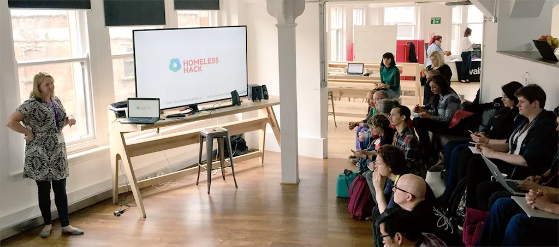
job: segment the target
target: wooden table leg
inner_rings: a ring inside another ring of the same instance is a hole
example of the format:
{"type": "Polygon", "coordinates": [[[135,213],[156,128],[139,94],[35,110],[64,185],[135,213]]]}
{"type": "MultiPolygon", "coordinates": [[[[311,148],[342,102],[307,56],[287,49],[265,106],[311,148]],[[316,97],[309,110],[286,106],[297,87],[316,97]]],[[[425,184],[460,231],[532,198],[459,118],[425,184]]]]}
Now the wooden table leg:
{"type": "MultiPolygon", "coordinates": [[[[125,168],[127,178],[135,200],[137,207],[140,211],[141,217],[146,218],[145,208],[144,207],[142,198],[137,184],[137,180],[135,175],[134,172],[130,158],[126,153],[121,154],[124,168],[125,168]]],[[[120,133],[123,146],[126,147],[126,142],[123,133],[120,133]]],[[[117,189],[118,191],[118,186],[117,189]]]]}
{"type": "Polygon", "coordinates": [[[266,108],[268,115],[268,116],[270,119],[270,124],[275,136],[279,146],[280,146],[281,149],[281,142],[280,129],[276,116],[274,112],[273,107],[268,107],[266,108]]]}

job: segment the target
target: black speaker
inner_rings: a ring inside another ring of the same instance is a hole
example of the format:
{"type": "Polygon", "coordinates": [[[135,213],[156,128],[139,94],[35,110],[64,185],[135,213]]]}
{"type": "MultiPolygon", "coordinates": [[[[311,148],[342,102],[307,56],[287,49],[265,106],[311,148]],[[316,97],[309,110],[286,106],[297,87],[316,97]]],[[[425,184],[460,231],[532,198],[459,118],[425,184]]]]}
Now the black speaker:
{"type": "Polygon", "coordinates": [[[248,85],[248,96],[249,100],[255,101],[259,100],[258,101],[262,100],[262,86],[254,84],[250,84],[252,85],[248,85]]]}
{"type": "Polygon", "coordinates": [[[263,99],[268,100],[269,98],[269,97],[266,85],[262,85],[261,88],[262,86],[262,97],[263,99]]]}
{"type": "Polygon", "coordinates": [[[242,105],[241,104],[240,98],[238,92],[235,90],[231,92],[232,100],[232,105],[234,106],[238,105],[242,105]]]}

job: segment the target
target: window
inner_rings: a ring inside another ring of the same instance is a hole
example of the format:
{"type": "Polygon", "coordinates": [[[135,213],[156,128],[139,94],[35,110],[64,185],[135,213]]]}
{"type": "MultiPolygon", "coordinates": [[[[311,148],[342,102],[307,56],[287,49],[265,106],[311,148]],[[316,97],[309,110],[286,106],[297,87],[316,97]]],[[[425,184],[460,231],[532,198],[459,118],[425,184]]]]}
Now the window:
{"type": "Polygon", "coordinates": [[[354,9],[353,12],[353,24],[354,26],[358,26],[365,25],[364,18],[364,9],[360,9],[354,9]]]}
{"type": "Polygon", "coordinates": [[[483,40],[483,28],[484,16],[482,12],[474,5],[469,5],[468,8],[467,20],[467,24],[470,29],[472,29],[472,34],[470,37],[471,42],[477,44],[482,44],[483,40]]]}
{"type": "Polygon", "coordinates": [[[341,61],[345,60],[344,57],[344,53],[343,49],[344,45],[343,32],[343,7],[334,7],[331,9],[330,22],[330,45],[331,49],[330,54],[330,61],[341,61]]]}
{"type": "Polygon", "coordinates": [[[416,20],[416,16],[415,7],[386,7],[384,10],[384,25],[397,25],[397,39],[401,40],[404,39],[415,39],[416,20]]]}
{"type": "Polygon", "coordinates": [[[186,11],[177,11],[178,26],[179,28],[198,27],[205,27],[218,26],[217,21],[217,11],[193,11],[190,10],[186,11]]]}
{"type": "Polygon", "coordinates": [[[17,61],[18,74],[20,87],[20,97],[22,102],[28,99],[33,86],[33,76],[39,72],[48,72],[54,77],[56,95],[61,101],[67,113],[76,117],[77,124],[71,128],[66,127],[63,131],[69,151],[80,149],[92,144],[86,142],[95,138],[92,109],[91,90],[89,78],[90,63],[87,37],[85,11],[81,10],[11,10],[12,28],[14,43],[15,57],[17,61]]]}
{"type": "Polygon", "coordinates": [[[162,26],[136,26],[134,27],[110,27],[109,29],[111,50],[113,65],[113,76],[114,83],[115,101],[122,101],[135,96],[135,74],[134,69],[133,46],[133,38],[132,40],[133,30],[152,29],[162,28],[162,26]]]}
{"type": "Polygon", "coordinates": [[[456,54],[460,55],[461,54],[460,49],[460,45],[461,39],[463,35],[461,28],[462,20],[462,6],[453,6],[452,9],[452,33],[451,46],[451,50],[452,54],[456,54]]]}
{"type": "MultiPolygon", "coordinates": [[[[115,101],[122,101],[135,96],[135,73],[133,51],[133,30],[152,29],[160,29],[164,26],[136,26],[132,27],[113,27],[109,28],[112,58],[113,62],[113,74],[115,97],[115,101]]],[[[198,27],[217,26],[217,11],[177,11],[178,28],[198,27]]]]}
{"type": "Polygon", "coordinates": [[[472,35],[470,37],[471,42],[477,44],[483,44],[483,28],[484,16],[482,12],[474,5],[469,5],[467,6],[454,6],[452,12],[452,26],[453,24],[452,33],[452,39],[451,50],[453,54],[460,55],[461,53],[460,51],[461,47],[459,47],[465,30],[469,27],[472,31],[472,35]]]}

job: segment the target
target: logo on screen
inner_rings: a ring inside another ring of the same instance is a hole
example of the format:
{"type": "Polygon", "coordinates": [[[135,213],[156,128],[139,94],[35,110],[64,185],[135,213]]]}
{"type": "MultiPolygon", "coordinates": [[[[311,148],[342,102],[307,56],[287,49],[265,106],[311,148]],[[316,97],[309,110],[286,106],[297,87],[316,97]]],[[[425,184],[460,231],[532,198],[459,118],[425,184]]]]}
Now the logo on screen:
{"type": "Polygon", "coordinates": [[[171,71],[176,72],[181,69],[181,67],[180,60],[178,58],[174,58],[170,60],[169,68],[171,71]]]}
{"type": "Polygon", "coordinates": [[[145,106],[139,107],[141,106],[137,106],[136,109],[139,110],[143,110],[143,111],[151,109],[151,107],[145,106]]]}

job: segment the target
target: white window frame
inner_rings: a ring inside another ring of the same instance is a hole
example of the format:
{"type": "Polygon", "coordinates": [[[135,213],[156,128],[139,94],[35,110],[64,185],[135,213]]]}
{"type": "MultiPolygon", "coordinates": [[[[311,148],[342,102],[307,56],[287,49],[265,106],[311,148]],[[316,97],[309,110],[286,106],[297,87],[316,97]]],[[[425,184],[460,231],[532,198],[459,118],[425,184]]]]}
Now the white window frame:
{"type": "MultiPolygon", "coordinates": [[[[345,47],[346,42],[345,27],[345,6],[341,5],[333,5],[329,11],[330,19],[328,23],[329,30],[328,35],[328,40],[331,40],[332,33],[338,32],[338,40],[339,40],[337,49],[336,49],[338,54],[336,56],[338,57],[337,61],[345,61],[346,54],[345,47]],[[339,21],[339,27],[332,28],[332,19],[337,17],[331,16],[332,9],[340,9],[339,13],[341,14],[339,21]]],[[[329,60],[332,61],[333,54],[328,53],[330,54],[329,60]]],[[[331,50],[331,45],[330,41],[329,50],[331,50]]]]}
{"type": "MultiPolygon", "coordinates": [[[[452,23],[453,31],[456,25],[457,26],[459,27],[459,37],[457,42],[458,42],[456,53],[454,52],[456,51],[452,51],[453,56],[452,54],[451,58],[460,58],[461,56],[460,47],[463,34],[467,27],[471,24],[482,24],[483,27],[484,21],[482,20],[479,22],[468,22],[468,10],[470,5],[465,5],[461,6],[456,6],[460,8],[461,8],[461,23],[458,24],[452,23]]],[[[478,32],[483,33],[483,30],[475,30],[478,32]]],[[[483,38],[482,41],[483,43],[483,38]]]]}
{"type": "Polygon", "coordinates": [[[366,25],[366,8],[360,7],[358,8],[353,8],[352,16],[353,18],[353,26],[358,26],[366,25]],[[356,24],[356,10],[361,11],[361,16],[360,14],[361,22],[359,25],[356,24]]]}
{"type": "MultiPolygon", "coordinates": [[[[84,92],[84,97],[85,113],[88,118],[86,121],[89,134],[87,136],[71,141],[66,141],[67,151],[69,153],[74,153],[82,150],[94,148],[99,146],[96,139],[97,131],[94,111],[93,110],[93,102],[91,76],[91,63],[89,53],[88,29],[86,22],[86,10],[81,10],[65,9],[68,11],[74,11],[75,15],[69,13],[68,17],[69,21],[70,35],[78,42],[74,43],[81,49],[83,49],[81,56],[74,56],[70,58],[52,59],[46,59],[31,61],[16,62],[16,69],[22,67],[28,67],[40,65],[46,65],[81,62],[83,65],[84,80],[83,85],[74,84],[75,87],[81,87],[84,92]]],[[[18,74],[18,82],[19,80],[19,72],[18,74]]],[[[76,98],[75,100],[80,100],[76,98]]]]}
{"type": "MultiPolygon", "coordinates": [[[[418,6],[413,6],[409,5],[411,6],[401,6],[387,7],[383,8],[382,23],[384,25],[396,25],[399,27],[412,27],[412,31],[413,33],[411,38],[412,40],[417,39],[418,35],[418,20],[419,12],[418,14],[419,8],[416,7],[418,6]],[[402,24],[387,22],[385,21],[386,13],[386,8],[402,8],[405,7],[410,7],[414,9],[414,13],[413,24],[402,24]]],[[[401,39],[400,38],[397,33],[397,39],[401,39]]]]}
{"type": "Polygon", "coordinates": [[[177,15],[177,27],[178,25],[178,20],[179,12],[193,12],[197,11],[202,12],[202,11],[207,12],[205,11],[209,12],[209,26],[207,27],[215,27],[219,26],[219,11],[217,10],[175,10],[175,14],[177,15]]]}

